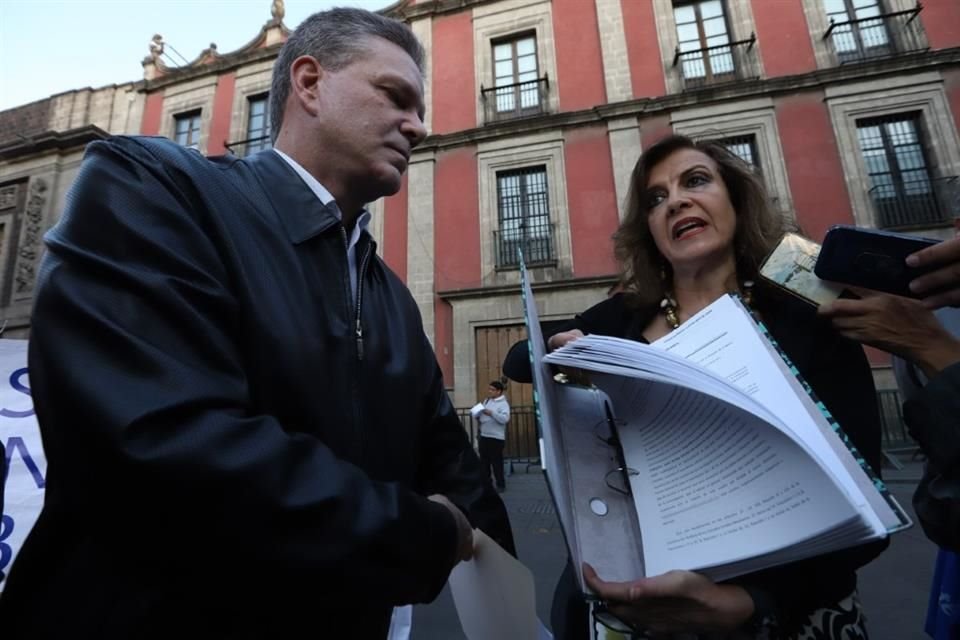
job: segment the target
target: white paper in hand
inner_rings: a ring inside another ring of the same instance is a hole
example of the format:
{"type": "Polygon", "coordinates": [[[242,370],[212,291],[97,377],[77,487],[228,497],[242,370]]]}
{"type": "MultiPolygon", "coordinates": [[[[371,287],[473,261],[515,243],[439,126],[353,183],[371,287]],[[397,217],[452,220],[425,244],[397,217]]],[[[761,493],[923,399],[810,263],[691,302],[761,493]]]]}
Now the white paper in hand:
{"type": "Polygon", "coordinates": [[[535,593],[533,576],[529,569],[502,549],[499,545],[479,530],[474,530],[475,554],[471,561],[459,563],[450,574],[449,583],[455,605],[464,633],[469,640],[536,640],[541,637],[535,606],[535,593]]]}
{"type": "Polygon", "coordinates": [[[481,414],[484,409],[484,404],[480,403],[475,404],[470,410],[471,416],[476,419],[481,414]]]}

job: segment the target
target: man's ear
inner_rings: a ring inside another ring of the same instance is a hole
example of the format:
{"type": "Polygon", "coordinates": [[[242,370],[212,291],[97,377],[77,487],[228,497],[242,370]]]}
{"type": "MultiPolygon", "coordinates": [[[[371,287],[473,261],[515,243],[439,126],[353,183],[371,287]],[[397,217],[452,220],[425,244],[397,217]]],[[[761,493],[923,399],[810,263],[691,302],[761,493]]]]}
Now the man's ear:
{"type": "Polygon", "coordinates": [[[308,55],[303,55],[294,60],[290,68],[291,84],[291,94],[305,111],[311,115],[318,115],[318,99],[320,91],[320,84],[324,74],[324,70],[316,59],[308,55]]]}

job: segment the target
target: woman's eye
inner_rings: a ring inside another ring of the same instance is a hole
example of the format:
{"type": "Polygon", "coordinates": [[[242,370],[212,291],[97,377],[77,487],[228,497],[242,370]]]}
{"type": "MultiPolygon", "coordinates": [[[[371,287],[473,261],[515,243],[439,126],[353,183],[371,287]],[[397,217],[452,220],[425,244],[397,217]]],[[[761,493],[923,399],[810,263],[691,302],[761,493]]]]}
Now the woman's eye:
{"type": "Polygon", "coordinates": [[[664,194],[660,193],[649,194],[647,201],[647,207],[651,210],[660,204],[665,200],[664,194]]]}
{"type": "Polygon", "coordinates": [[[705,184],[709,182],[709,178],[702,174],[693,174],[688,178],[687,182],[688,186],[699,186],[705,184]]]}

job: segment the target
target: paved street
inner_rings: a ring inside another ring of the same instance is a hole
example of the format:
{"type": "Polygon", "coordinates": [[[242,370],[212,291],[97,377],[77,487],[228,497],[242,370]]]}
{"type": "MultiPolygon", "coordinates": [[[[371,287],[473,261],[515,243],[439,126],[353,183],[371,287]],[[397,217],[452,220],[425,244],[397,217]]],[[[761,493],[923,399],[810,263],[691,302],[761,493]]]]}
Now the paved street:
{"type": "MultiPolygon", "coordinates": [[[[918,526],[894,536],[890,548],[879,558],[860,572],[860,593],[868,616],[872,640],[910,640],[927,638],[921,631],[925,612],[935,553],[935,547],[924,538],[922,530],[918,526]]],[[[543,478],[538,467],[519,467],[508,479],[508,490],[503,496],[509,511],[520,558],[534,573],[537,592],[537,607],[540,618],[549,626],[549,614],[552,592],[566,557],[565,546],[543,478]]],[[[464,640],[449,592],[446,588],[434,604],[415,607],[412,640],[464,640]]],[[[910,500],[921,471],[919,463],[908,462],[902,471],[885,471],[885,476],[895,496],[911,513],[910,500]]]]}

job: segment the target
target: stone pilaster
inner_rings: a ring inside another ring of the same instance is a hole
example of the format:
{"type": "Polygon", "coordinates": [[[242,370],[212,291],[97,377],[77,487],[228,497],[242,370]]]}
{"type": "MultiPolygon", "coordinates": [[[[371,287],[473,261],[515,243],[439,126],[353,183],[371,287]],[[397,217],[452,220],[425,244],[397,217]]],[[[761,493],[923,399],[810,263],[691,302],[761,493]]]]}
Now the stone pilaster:
{"type": "Polygon", "coordinates": [[[595,0],[599,30],[607,100],[611,103],[632,99],[632,86],[622,10],[621,0],[595,0]]]}
{"type": "Polygon", "coordinates": [[[407,284],[421,312],[425,332],[432,345],[434,341],[434,188],[435,157],[432,153],[414,155],[408,170],[408,234],[407,257],[407,284]]]}
{"type": "Polygon", "coordinates": [[[638,121],[635,117],[608,120],[607,124],[619,219],[622,220],[625,214],[625,203],[629,186],[631,174],[635,164],[641,153],[641,140],[638,121]]]}

